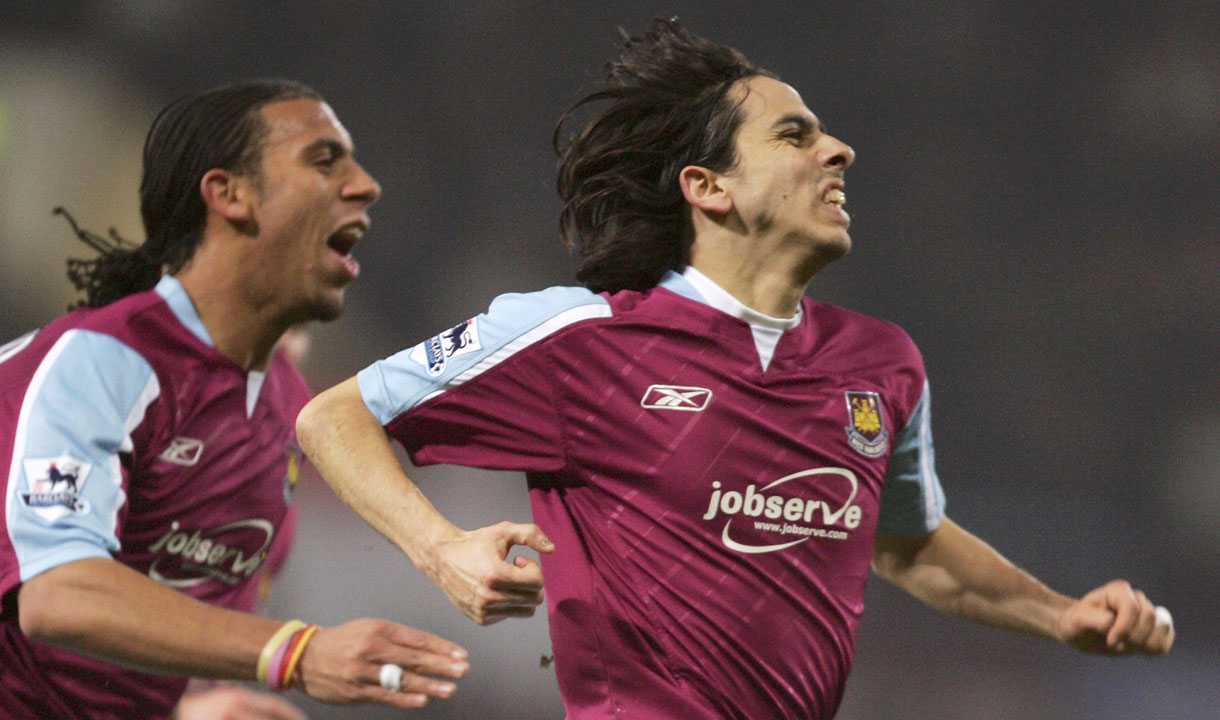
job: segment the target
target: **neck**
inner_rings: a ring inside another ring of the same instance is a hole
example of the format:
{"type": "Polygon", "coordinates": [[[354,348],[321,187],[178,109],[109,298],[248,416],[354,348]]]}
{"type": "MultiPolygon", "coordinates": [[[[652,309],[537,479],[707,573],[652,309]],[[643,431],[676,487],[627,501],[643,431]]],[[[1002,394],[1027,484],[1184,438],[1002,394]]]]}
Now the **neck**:
{"type": "Polygon", "coordinates": [[[697,269],[747,307],[768,316],[787,319],[795,314],[806,287],[814,274],[826,264],[806,257],[794,257],[780,250],[767,253],[741,252],[746,243],[723,244],[701,243],[697,239],[691,249],[691,265],[697,269]]]}
{"type": "Polygon", "coordinates": [[[291,320],[282,316],[281,309],[257,295],[252,295],[243,271],[245,264],[239,254],[219,252],[217,244],[205,241],[200,243],[192,260],[175,276],[185,289],[218,351],[247,370],[264,370],[277,340],[291,324],[291,320]]]}

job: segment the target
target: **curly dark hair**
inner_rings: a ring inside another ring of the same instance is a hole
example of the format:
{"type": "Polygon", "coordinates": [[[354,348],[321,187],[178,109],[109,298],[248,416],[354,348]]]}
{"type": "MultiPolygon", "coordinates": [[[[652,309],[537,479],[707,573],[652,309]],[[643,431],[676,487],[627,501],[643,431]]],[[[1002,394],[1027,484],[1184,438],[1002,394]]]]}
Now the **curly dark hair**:
{"type": "Polygon", "coordinates": [[[741,123],[740,101],[728,93],[736,81],[755,76],[775,77],[774,73],[751,64],[738,50],[709,41],[682,28],[676,19],[657,19],[648,34],[629,38],[624,31],[619,58],[607,63],[607,88],[585,95],[565,112],[554,130],[553,145],[559,158],[557,185],[563,204],[559,226],[565,243],[582,255],[576,280],[594,291],[641,290],[655,285],[667,270],[682,270],[689,262],[693,230],[677,177],[684,166],[695,165],[722,172],[736,165],[735,134],[741,123]],[[610,104],[568,138],[564,137],[564,126],[579,108],[602,101],[610,104]]]}
{"type": "Polygon", "coordinates": [[[140,205],[146,240],[141,246],[125,240],[111,227],[107,238],[82,229],[62,207],[54,211],[65,216],[79,239],[99,254],[93,259],[68,259],[68,277],[86,297],[78,305],[100,307],[132,293],[153,288],[164,272],[177,272],[191,259],[201,237],[207,211],[198,187],[205,172],[219,167],[258,179],[265,139],[269,131],[258,112],[266,104],[300,98],[323,99],[316,91],[298,82],[276,79],[260,79],[219,87],[175,100],[155,118],[144,143],[143,175],[140,187],[140,205]]]}

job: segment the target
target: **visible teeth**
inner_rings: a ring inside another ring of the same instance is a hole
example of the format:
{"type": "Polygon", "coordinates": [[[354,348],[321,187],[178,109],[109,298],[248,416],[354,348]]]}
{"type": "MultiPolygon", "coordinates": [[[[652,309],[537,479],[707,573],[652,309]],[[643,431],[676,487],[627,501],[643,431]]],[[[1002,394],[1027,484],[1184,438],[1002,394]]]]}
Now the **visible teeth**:
{"type": "Polygon", "coordinates": [[[357,226],[352,226],[340,230],[336,235],[356,242],[363,238],[364,229],[357,226]]]}
{"type": "Polygon", "coordinates": [[[830,190],[826,193],[824,198],[826,202],[840,206],[844,205],[846,201],[846,195],[842,190],[835,188],[830,190]]]}

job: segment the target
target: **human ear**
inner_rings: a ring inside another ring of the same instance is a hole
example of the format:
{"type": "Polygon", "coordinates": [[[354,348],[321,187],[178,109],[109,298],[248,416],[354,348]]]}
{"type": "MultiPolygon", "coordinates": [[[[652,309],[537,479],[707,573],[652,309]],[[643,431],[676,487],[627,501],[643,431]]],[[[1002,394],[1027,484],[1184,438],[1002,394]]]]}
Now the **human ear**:
{"type": "Polygon", "coordinates": [[[205,173],[200,182],[200,193],[209,212],[213,212],[232,222],[244,222],[250,218],[251,212],[248,200],[250,189],[242,177],[224,169],[214,168],[205,173]]]}
{"type": "Polygon", "coordinates": [[[720,174],[701,166],[687,165],[679,172],[679,183],[685,199],[692,206],[710,214],[725,215],[732,209],[732,200],[720,174]]]}

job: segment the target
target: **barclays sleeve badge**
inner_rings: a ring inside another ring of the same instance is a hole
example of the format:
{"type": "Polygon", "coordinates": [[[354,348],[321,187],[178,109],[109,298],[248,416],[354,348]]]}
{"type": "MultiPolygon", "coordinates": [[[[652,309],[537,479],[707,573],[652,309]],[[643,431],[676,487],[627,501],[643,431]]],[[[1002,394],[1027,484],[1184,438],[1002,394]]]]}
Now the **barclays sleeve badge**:
{"type": "Polygon", "coordinates": [[[55,458],[25,459],[24,466],[29,492],[20,493],[23,503],[46,521],[53,522],[70,514],[86,514],[89,510],[90,504],[79,495],[92,466],[65,454],[55,458]]]}
{"type": "Polygon", "coordinates": [[[423,366],[430,377],[436,377],[444,373],[448,363],[451,358],[479,350],[482,346],[479,338],[477,319],[472,318],[426,340],[413,348],[410,354],[410,358],[423,366]]]}

